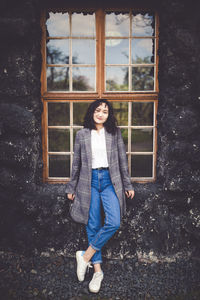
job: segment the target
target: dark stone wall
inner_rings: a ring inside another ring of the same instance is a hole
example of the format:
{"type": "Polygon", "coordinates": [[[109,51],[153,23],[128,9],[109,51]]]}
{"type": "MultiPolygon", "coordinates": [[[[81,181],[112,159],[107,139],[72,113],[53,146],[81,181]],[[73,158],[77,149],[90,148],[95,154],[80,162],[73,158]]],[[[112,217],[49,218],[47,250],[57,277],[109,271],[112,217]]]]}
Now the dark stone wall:
{"type": "MultiPolygon", "coordinates": [[[[199,31],[200,25],[197,4],[190,1],[184,2],[180,0],[148,1],[148,7],[155,7],[160,16],[159,37],[159,83],[160,89],[158,111],[158,141],[157,164],[157,179],[154,183],[135,184],[136,195],[134,200],[128,202],[128,211],[120,229],[104,249],[104,255],[111,258],[138,257],[154,260],[169,260],[181,255],[199,255],[200,235],[200,204],[199,200],[200,170],[200,101],[199,97],[200,67],[200,36],[199,31]]],[[[0,207],[0,220],[1,250],[11,249],[18,252],[34,253],[44,251],[62,251],[71,257],[76,249],[86,247],[87,241],[84,226],[71,221],[68,214],[68,203],[65,198],[64,185],[46,184],[42,183],[42,156],[41,123],[42,105],[40,97],[41,52],[40,47],[41,36],[40,19],[40,11],[45,2],[34,0],[20,1],[14,4],[11,0],[1,1],[0,18],[1,59],[0,64],[0,207]]],[[[145,1],[140,0],[139,6],[145,5],[145,1]]],[[[56,6],[56,1],[50,1],[56,6]]]]}

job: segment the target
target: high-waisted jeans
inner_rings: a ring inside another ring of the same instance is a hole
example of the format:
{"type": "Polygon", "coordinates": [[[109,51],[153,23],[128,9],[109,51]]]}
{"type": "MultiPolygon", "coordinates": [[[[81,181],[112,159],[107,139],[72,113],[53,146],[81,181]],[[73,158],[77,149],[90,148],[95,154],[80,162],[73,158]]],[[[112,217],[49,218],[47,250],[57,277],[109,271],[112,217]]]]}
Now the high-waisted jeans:
{"type": "Polygon", "coordinates": [[[120,208],[119,201],[116,194],[110,178],[109,170],[105,169],[98,170],[96,169],[92,169],[91,192],[91,199],[88,222],[86,228],[88,239],[89,244],[92,248],[96,250],[95,254],[93,255],[92,260],[93,264],[98,263],[102,263],[101,249],[104,245],[113,235],[116,232],[120,225],[120,208]],[[104,225],[102,228],[101,219],[101,203],[102,203],[105,216],[104,225]]]}

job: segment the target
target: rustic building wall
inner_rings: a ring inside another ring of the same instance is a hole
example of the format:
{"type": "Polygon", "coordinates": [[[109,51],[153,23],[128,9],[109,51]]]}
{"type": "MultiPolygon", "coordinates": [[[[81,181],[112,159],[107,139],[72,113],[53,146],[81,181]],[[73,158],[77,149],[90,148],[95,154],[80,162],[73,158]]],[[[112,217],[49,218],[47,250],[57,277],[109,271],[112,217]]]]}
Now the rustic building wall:
{"type": "MultiPolygon", "coordinates": [[[[198,9],[188,1],[185,5],[182,0],[161,1],[152,1],[159,13],[160,18],[159,57],[159,82],[160,88],[158,112],[158,138],[157,179],[155,183],[135,184],[136,195],[133,201],[128,200],[128,211],[119,231],[108,244],[104,250],[104,254],[108,257],[116,258],[131,257],[136,255],[145,257],[166,259],[186,254],[199,255],[200,237],[199,233],[200,221],[200,193],[199,189],[200,181],[200,98],[199,87],[200,75],[199,56],[200,50],[198,9]]],[[[42,155],[41,124],[42,104],[40,98],[41,53],[40,48],[41,34],[40,21],[41,1],[29,0],[23,0],[13,7],[12,0],[1,3],[0,30],[1,50],[0,95],[0,217],[1,250],[12,249],[19,252],[37,252],[53,249],[63,251],[68,255],[73,255],[75,250],[86,246],[87,242],[84,227],[71,221],[68,214],[68,203],[65,198],[64,185],[52,185],[42,183],[42,155]]]]}

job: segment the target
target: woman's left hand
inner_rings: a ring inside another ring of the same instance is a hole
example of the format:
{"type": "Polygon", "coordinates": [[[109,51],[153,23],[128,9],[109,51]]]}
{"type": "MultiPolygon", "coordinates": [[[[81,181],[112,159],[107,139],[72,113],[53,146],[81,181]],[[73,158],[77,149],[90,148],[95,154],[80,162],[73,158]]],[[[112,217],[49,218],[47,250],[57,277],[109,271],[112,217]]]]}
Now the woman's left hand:
{"type": "Polygon", "coordinates": [[[128,190],[130,191],[126,191],[125,193],[127,197],[133,199],[133,198],[135,194],[134,190],[128,190]]]}

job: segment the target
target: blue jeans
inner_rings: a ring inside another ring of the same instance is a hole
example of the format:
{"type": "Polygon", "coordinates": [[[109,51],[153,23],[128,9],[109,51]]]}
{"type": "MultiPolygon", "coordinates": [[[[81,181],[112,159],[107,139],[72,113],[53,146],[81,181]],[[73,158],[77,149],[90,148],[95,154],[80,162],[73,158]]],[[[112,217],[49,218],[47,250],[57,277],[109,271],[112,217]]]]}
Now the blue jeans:
{"type": "Polygon", "coordinates": [[[96,250],[95,254],[93,255],[92,260],[93,264],[98,263],[102,263],[101,249],[104,245],[113,235],[116,232],[120,225],[120,208],[119,201],[116,194],[110,178],[109,170],[98,170],[92,169],[91,192],[91,200],[89,214],[88,222],[86,228],[88,239],[89,244],[92,248],[96,250]],[[103,206],[105,216],[104,225],[102,228],[101,221],[101,201],[103,206]]]}

